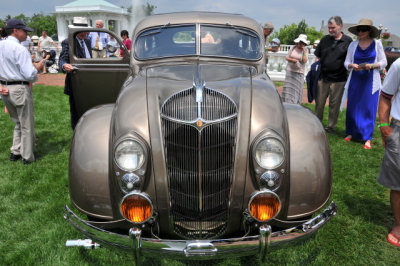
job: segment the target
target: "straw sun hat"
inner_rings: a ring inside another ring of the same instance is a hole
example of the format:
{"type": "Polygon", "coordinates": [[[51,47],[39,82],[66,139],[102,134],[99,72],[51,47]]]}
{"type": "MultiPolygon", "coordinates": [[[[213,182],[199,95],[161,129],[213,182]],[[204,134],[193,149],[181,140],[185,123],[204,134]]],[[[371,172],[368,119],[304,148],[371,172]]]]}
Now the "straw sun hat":
{"type": "Polygon", "coordinates": [[[348,31],[358,36],[357,27],[362,26],[368,26],[370,29],[370,34],[371,38],[375,38],[379,35],[379,31],[374,25],[373,27],[373,22],[371,19],[367,18],[362,18],[357,25],[352,26],[348,28],[348,31]]]}
{"type": "Polygon", "coordinates": [[[295,43],[297,43],[301,41],[302,42],[307,45],[311,44],[309,43],[311,42],[307,40],[307,35],[303,34],[300,34],[299,37],[294,40],[295,43]]]}

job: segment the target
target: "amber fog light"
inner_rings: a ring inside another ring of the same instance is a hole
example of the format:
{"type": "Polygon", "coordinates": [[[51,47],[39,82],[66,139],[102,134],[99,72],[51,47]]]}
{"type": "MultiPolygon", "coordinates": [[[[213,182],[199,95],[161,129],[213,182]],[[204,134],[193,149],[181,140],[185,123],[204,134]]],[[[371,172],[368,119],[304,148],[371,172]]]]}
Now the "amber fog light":
{"type": "Polygon", "coordinates": [[[147,221],[152,215],[153,211],[153,207],[149,198],[142,194],[129,194],[123,198],[120,208],[122,214],[125,218],[131,222],[136,223],[142,223],[147,221]]]}
{"type": "Polygon", "coordinates": [[[266,191],[264,192],[260,192],[256,194],[250,199],[249,206],[249,211],[251,216],[258,221],[264,222],[276,216],[279,212],[281,207],[281,203],[279,197],[274,193],[270,191],[266,191]]]}

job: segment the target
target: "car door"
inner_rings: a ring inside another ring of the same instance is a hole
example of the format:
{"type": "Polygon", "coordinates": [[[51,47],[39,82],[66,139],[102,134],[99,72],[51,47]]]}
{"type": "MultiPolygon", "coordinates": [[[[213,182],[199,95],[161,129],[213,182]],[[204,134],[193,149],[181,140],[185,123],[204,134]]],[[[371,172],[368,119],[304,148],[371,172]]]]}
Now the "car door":
{"type": "Polygon", "coordinates": [[[121,40],[115,33],[108,30],[95,28],[69,28],[69,51],[70,63],[77,69],[71,73],[71,86],[76,107],[79,116],[91,108],[103,104],[114,103],[116,100],[123,84],[129,74],[129,62],[130,54],[127,49],[123,44],[121,40]],[[99,58],[81,58],[77,51],[79,43],[75,41],[78,34],[86,32],[89,39],[89,33],[97,34],[100,33],[104,36],[112,37],[116,40],[115,46],[124,50],[124,57],[119,57],[119,50],[117,50],[117,56],[112,56],[112,54],[107,46],[101,48],[106,49],[105,57],[99,58]]]}

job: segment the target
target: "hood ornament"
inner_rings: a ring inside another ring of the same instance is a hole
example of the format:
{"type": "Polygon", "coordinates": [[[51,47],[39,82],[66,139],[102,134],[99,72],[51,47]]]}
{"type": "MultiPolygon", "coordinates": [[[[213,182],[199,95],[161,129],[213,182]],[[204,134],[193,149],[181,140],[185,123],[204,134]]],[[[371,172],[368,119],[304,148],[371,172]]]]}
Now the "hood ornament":
{"type": "Polygon", "coordinates": [[[200,73],[200,67],[198,64],[197,69],[196,77],[194,77],[193,84],[193,89],[194,87],[196,93],[197,113],[197,118],[193,126],[195,126],[200,132],[204,127],[206,123],[202,118],[202,112],[201,107],[203,100],[203,93],[206,85],[204,80],[201,80],[200,73]]]}

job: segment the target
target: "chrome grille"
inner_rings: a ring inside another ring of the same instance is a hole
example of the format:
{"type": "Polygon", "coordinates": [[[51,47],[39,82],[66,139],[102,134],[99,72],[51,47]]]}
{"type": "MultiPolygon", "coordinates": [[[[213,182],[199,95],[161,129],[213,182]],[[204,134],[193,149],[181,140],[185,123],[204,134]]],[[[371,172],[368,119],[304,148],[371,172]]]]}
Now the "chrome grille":
{"type": "Polygon", "coordinates": [[[181,236],[190,239],[203,239],[216,237],[225,231],[228,212],[229,199],[233,170],[237,125],[237,106],[228,96],[203,86],[201,102],[196,101],[196,87],[179,92],[167,99],[161,108],[162,125],[168,182],[169,186],[169,195],[172,219],[175,232],[181,236]],[[202,128],[195,123],[200,120],[205,124],[202,128]]]}

